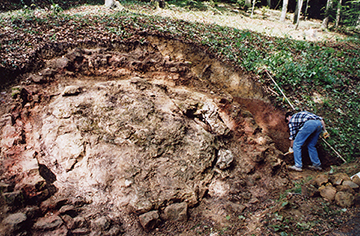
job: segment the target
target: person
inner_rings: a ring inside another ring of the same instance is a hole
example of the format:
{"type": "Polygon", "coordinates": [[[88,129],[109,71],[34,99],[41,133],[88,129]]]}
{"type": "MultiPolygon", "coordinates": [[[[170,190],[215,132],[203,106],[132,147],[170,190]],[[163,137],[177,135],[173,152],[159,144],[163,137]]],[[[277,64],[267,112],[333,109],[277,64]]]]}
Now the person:
{"type": "Polygon", "coordinates": [[[285,121],[288,125],[290,132],[290,137],[289,135],[290,142],[289,153],[293,153],[294,157],[295,165],[287,167],[290,169],[297,171],[302,171],[302,165],[301,148],[307,140],[307,146],[310,159],[313,165],[308,168],[315,170],[322,170],[321,163],[319,159],[317,150],[315,146],[322,131],[324,138],[330,137],[325,127],[325,123],[323,118],[312,113],[306,111],[302,111],[297,113],[289,112],[285,113],[285,121]]]}

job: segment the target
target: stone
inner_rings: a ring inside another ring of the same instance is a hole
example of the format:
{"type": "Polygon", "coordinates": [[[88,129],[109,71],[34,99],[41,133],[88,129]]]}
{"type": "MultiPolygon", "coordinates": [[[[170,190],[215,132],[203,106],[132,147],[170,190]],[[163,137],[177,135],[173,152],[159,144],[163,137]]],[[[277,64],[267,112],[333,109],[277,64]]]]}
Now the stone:
{"type": "Polygon", "coordinates": [[[29,219],[33,219],[39,217],[41,214],[40,208],[37,206],[29,206],[23,209],[23,210],[26,215],[27,218],[29,219]]]}
{"type": "Polygon", "coordinates": [[[350,180],[350,178],[347,174],[343,173],[336,173],[334,174],[329,176],[329,179],[331,183],[335,186],[337,185],[341,185],[344,180],[350,180]]]}
{"type": "Polygon", "coordinates": [[[3,193],[3,198],[4,196],[5,201],[9,206],[13,206],[16,207],[21,206],[24,202],[24,196],[22,191],[20,190],[18,191],[3,193]]]}
{"type": "Polygon", "coordinates": [[[15,127],[10,124],[6,124],[2,129],[2,133],[0,141],[0,145],[5,148],[10,148],[15,144],[20,142],[21,140],[17,131],[15,127]]]}
{"type": "Polygon", "coordinates": [[[328,183],[329,180],[328,175],[324,174],[320,174],[315,177],[315,181],[318,187],[322,186],[324,184],[328,183]]]}
{"type": "Polygon", "coordinates": [[[342,185],[346,185],[354,189],[358,189],[359,187],[359,185],[358,185],[352,181],[350,180],[344,180],[342,184],[342,185]]]}
{"type": "Polygon", "coordinates": [[[77,228],[71,231],[73,235],[87,235],[91,232],[90,229],[86,228],[77,228]]]}
{"type": "Polygon", "coordinates": [[[60,57],[62,58],[57,58],[53,60],[52,61],[51,65],[49,65],[56,69],[64,69],[68,67],[69,63],[69,59],[65,57],[60,57]]]}
{"type": "Polygon", "coordinates": [[[114,0],[105,0],[105,6],[112,9],[122,10],[123,8],[123,7],[118,1],[114,0]]]}
{"type": "Polygon", "coordinates": [[[105,216],[103,216],[93,221],[92,222],[92,226],[96,229],[103,231],[104,231],[108,230],[111,224],[110,220],[105,216]]]}
{"type": "Polygon", "coordinates": [[[226,209],[239,215],[246,209],[246,206],[241,204],[234,203],[230,201],[228,202],[227,203],[225,207],[226,209]]]}
{"type": "Polygon", "coordinates": [[[0,182],[0,193],[8,192],[9,188],[10,185],[5,183],[0,182]]]}
{"type": "Polygon", "coordinates": [[[265,160],[266,156],[265,154],[265,150],[263,151],[255,151],[251,153],[250,154],[251,157],[254,162],[259,163],[265,160]]]}
{"type": "Polygon", "coordinates": [[[301,191],[302,195],[309,197],[316,197],[320,195],[320,193],[318,189],[312,185],[308,184],[309,185],[305,185],[301,186],[301,191]]]}
{"type": "Polygon", "coordinates": [[[111,227],[104,235],[107,236],[115,236],[122,235],[123,231],[123,230],[119,225],[115,225],[111,227]]]}
{"type": "Polygon", "coordinates": [[[31,200],[33,198],[42,193],[38,193],[45,189],[46,185],[46,181],[45,180],[38,172],[34,174],[33,174],[27,178],[22,181],[24,182],[20,183],[23,185],[22,189],[23,193],[26,197],[26,198],[31,200]]]}
{"type": "Polygon", "coordinates": [[[220,149],[218,152],[218,159],[216,164],[218,168],[222,170],[230,167],[232,162],[234,158],[232,152],[230,150],[220,149]]]}
{"type": "Polygon", "coordinates": [[[33,234],[33,236],[56,236],[62,236],[75,235],[73,234],[69,234],[69,231],[65,225],[66,224],[64,224],[59,227],[53,230],[38,231],[34,231],[33,234]]]}
{"type": "Polygon", "coordinates": [[[50,77],[55,75],[56,74],[56,70],[55,70],[52,68],[46,68],[42,70],[39,72],[40,77],[41,76],[45,76],[50,77]]]}
{"type": "Polygon", "coordinates": [[[105,6],[109,8],[111,8],[113,6],[114,2],[114,0],[105,0],[105,6]]]}
{"type": "Polygon", "coordinates": [[[360,177],[357,175],[355,175],[351,180],[356,184],[360,186],[360,177]]]}
{"type": "Polygon", "coordinates": [[[165,220],[174,221],[187,221],[187,203],[183,202],[182,203],[178,203],[172,204],[166,207],[164,211],[164,218],[165,220]]]}
{"type": "Polygon", "coordinates": [[[62,96],[72,96],[80,94],[82,91],[81,87],[73,85],[74,86],[69,86],[65,87],[64,92],[63,90],[62,96]]]}
{"type": "Polygon", "coordinates": [[[320,195],[326,200],[332,202],[335,198],[336,192],[336,188],[332,186],[328,185],[326,186],[321,186],[319,189],[320,195]]]}
{"type": "Polygon", "coordinates": [[[62,225],[63,225],[63,220],[57,215],[50,215],[50,216],[39,218],[37,220],[33,226],[32,228],[37,231],[47,231],[54,230],[58,228],[62,225]]]}
{"type": "Polygon", "coordinates": [[[354,199],[353,204],[357,207],[359,207],[360,205],[360,193],[355,193],[354,195],[354,199]]]}
{"type": "Polygon", "coordinates": [[[78,214],[77,209],[72,205],[66,205],[62,206],[59,210],[59,213],[62,214],[66,214],[71,216],[74,217],[78,214]]]}
{"type": "Polygon", "coordinates": [[[355,194],[355,190],[348,185],[337,185],[336,188],[337,191],[347,192],[353,194],[355,194]]]}
{"type": "Polygon", "coordinates": [[[68,199],[64,197],[57,197],[53,196],[49,198],[42,202],[41,201],[40,208],[41,211],[44,215],[47,211],[52,211],[60,209],[60,208],[68,202],[68,199]]]}
{"type": "Polygon", "coordinates": [[[76,216],[78,217],[73,218],[74,222],[74,226],[77,228],[84,228],[88,227],[89,224],[84,217],[80,216],[76,216]]]}
{"type": "Polygon", "coordinates": [[[11,232],[17,231],[21,229],[24,225],[27,220],[27,218],[25,214],[23,213],[13,213],[15,214],[11,214],[5,218],[2,222],[3,225],[11,232]]]}
{"type": "Polygon", "coordinates": [[[74,220],[71,216],[67,215],[62,215],[61,217],[65,224],[67,228],[71,230],[72,229],[76,228],[75,225],[74,220]]]}
{"type": "Polygon", "coordinates": [[[341,192],[337,192],[335,196],[335,203],[341,207],[345,208],[350,207],[353,205],[354,197],[354,195],[348,192],[344,192],[340,191],[341,192]]]}
{"type": "Polygon", "coordinates": [[[146,213],[139,216],[139,219],[140,223],[145,230],[147,232],[153,229],[159,225],[161,221],[160,218],[158,211],[154,210],[156,211],[151,211],[146,213]]]}
{"type": "Polygon", "coordinates": [[[34,74],[33,74],[29,76],[27,80],[31,81],[37,84],[39,84],[47,82],[47,79],[42,76],[34,74]]]}

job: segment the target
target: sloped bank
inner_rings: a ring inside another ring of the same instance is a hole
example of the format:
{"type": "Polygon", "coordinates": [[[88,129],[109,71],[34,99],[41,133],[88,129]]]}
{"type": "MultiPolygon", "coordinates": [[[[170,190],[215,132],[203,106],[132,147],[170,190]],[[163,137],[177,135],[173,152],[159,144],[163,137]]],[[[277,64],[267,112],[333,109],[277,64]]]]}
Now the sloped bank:
{"type": "MultiPolygon", "coordinates": [[[[1,151],[2,231],[9,234],[26,233],[34,235],[52,234],[61,235],[73,234],[118,235],[164,234],[180,232],[186,232],[190,235],[196,222],[205,220],[216,229],[231,227],[232,232],[248,233],[254,230],[254,222],[250,227],[241,217],[230,222],[226,215],[233,214],[237,215],[263,207],[278,191],[291,185],[283,167],[282,152],[277,149],[273,140],[264,132],[266,125],[259,126],[250,112],[233,98],[256,99],[267,102],[260,88],[251,77],[221,62],[194,45],[159,37],[151,36],[142,41],[114,42],[110,45],[81,44],[76,47],[48,49],[38,58],[34,71],[23,76],[24,80],[10,92],[4,95],[1,124],[1,151]]],[[[280,115],[272,121],[275,126],[282,123],[280,115]]]]}

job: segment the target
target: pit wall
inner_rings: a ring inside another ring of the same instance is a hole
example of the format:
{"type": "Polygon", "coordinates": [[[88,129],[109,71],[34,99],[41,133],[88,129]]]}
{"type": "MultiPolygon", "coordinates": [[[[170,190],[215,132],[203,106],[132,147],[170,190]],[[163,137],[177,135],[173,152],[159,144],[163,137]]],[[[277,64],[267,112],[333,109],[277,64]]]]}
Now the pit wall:
{"type": "Polygon", "coordinates": [[[158,48],[158,50],[165,56],[179,60],[190,61],[192,64],[191,70],[200,79],[205,80],[227,92],[234,97],[239,97],[251,99],[259,99],[269,103],[269,101],[265,96],[260,85],[253,80],[255,76],[251,76],[248,72],[240,71],[240,69],[235,68],[234,65],[229,65],[221,62],[211,54],[207,52],[203,48],[181,42],[177,40],[170,40],[162,37],[150,36],[146,39],[158,48]]]}

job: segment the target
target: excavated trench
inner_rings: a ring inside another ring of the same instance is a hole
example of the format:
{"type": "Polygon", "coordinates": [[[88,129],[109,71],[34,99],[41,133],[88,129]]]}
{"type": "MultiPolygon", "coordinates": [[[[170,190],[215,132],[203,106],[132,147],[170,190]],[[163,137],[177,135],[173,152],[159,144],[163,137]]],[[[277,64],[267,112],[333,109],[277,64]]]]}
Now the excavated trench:
{"type": "Polygon", "coordinates": [[[247,223],[242,217],[227,219],[229,214],[240,216],[244,211],[255,211],[263,207],[283,189],[291,185],[284,167],[283,154],[288,146],[286,126],[283,122],[283,113],[275,109],[266,98],[254,77],[220,61],[193,45],[174,40],[152,36],[141,42],[118,42],[108,46],[85,45],[54,51],[48,49],[32,72],[22,75],[23,79],[19,85],[3,92],[0,125],[1,147],[1,232],[9,235],[25,233],[32,235],[141,235],[145,234],[156,235],[191,235],[195,226],[201,222],[219,230],[230,226],[233,233],[247,234],[256,231],[256,217],[247,223]]]}

